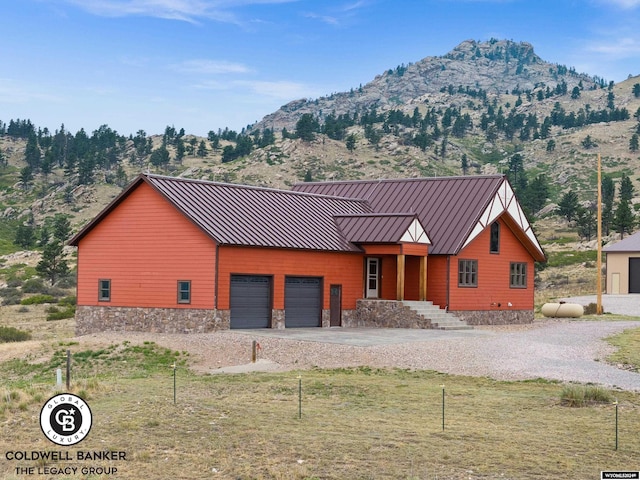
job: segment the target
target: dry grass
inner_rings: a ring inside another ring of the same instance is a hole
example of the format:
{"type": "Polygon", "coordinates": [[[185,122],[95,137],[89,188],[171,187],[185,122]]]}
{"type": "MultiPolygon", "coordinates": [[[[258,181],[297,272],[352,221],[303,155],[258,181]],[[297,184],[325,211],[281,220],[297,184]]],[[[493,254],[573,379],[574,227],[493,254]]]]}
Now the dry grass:
{"type": "MultiPolygon", "coordinates": [[[[104,478],[163,480],[169,478],[200,479],[375,479],[598,478],[600,470],[637,470],[640,460],[640,395],[628,392],[608,391],[620,404],[619,451],[615,451],[615,409],[607,403],[572,409],[561,404],[564,385],[542,380],[535,382],[500,382],[482,378],[457,377],[422,371],[355,369],[313,370],[299,372],[209,376],[197,375],[182,366],[178,371],[177,405],[173,405],[173,381],[169,365],[175,361],[188,361],[188,357],[150,344],[102,346],[89,352],[70,341],[74,321],[46,322],[44,309],[35,306],[22,313],[15,307],[2,308],[2,322],[31,332],[37,340],[1,347],[0,358],[3,379],[0,388],[0,450],[59,450],[41,434],[37,416],[44,401],[56,392],[54,371],[62,350],[70,349],[75,354],[73,391],[87,399],[94,413],[94,425],[89,437],[77,446],[67,448],[70,452],[107,449],[127,452],[127,462],[87,462],[83,464],[117,467],[118,475],[104,478]],[[298,375],[302,376],[303,393],[302,418],[298,419],[298,375]],[[445,428],[442,432],[442,383],[446,389],[445,428]]],[[[16,462],[7,460],[0,455],[0,479],[14,480],[16,462]]],[[[637,358],[636,340],[628,340],[626,350],[637,358]]]]}
{"type": "MultiPolygon", "coordinates": [[[[170,370],[158,363],[154,374],[142,376],[129,369],[121,373],[129,378],[119,377],[117,364],[103,370],[101,380],[84,385],[95,419],[90,437],[70,451],[111,449],[127,452],[127,462],[112,462],[122,479],[210,478],[233,479],[335,479],[358,478],[378,479],[541,478],[597,478],[599,470],[618,468],[635,469],[640,462],[640,398],[633,393],[615,392],[620,402],[620,449],[615,452],[614,409],[610,404],[574,409],[561,406],[562,385],[545,381],[512,383],[403,370],[340,369],[268,374],[197,376],[184,369],[178,370],[177,404],[173,405],[173,382],[170,370]],[[302,375],[302,419],[298,418],[298,375],[302,375]],[[445,428],[442,432],[442,384],[446,389],[445,428]]],[[[37,420],[40,404],[30,403],[24,408],[11,409],[0,416],[0,450],[53,449],[40,432],[37,420]]],[[[0,459],[0,470],[9,472],[15,463],[0,459]]]]}
{"type": "Polygon", "coordinates": [[[617,335],[615,335],[606,339],[607,341],[619,349],[607,359],[611,362],[617,364],[625,368],[633,371],[640,372],[640,329],[631,329],[617,335]]]}

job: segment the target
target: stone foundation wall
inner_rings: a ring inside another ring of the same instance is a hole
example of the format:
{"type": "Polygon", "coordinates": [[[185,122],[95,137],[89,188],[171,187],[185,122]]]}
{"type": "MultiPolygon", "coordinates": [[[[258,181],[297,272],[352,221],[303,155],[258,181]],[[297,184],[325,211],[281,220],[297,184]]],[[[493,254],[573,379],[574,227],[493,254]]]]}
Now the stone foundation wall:
{"type": "Polygon", "coordinates": [[[78,306],[76,310],[76,335],[83,335],[103,331],[139,331],[157,333],[201,333],[230,328],[230,310],[178,309],[123,307],[110,307],[78,306]]]}
{"type": "Polygon", "coordinates": [[[534,314],[533,310],[492,310],[490,311],[450,311],[452,314],[465,321],[470,325],[496,325],[523,324],[532,323],[534,320],[534,314]]]}
{"type": "Polygon", "coordinates": [[[357,300],[355,312],[354,310],[352,315],[345,316],[343,311],[343,321],[342,323],[344,327],[365,327],[388,328],[419,328],[428,329],[432,328],[431,322],[427,320],[399,302],[386,300],[362,300],[357,300]]]}
{"type": "Polygon", "coordinates": [[[272,309],[271,328],[276,329],[285,329],[285,311],[282,309],[272,309]]]}

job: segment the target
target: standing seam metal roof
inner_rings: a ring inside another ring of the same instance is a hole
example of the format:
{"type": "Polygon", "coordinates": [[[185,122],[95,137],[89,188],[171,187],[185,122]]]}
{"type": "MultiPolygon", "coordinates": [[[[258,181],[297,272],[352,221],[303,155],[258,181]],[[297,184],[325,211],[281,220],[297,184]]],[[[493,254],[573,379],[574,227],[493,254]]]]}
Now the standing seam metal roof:
{"type": "Polygon", "coordinates": [[[147,181],[189,218],[220,244],[340,251],[361,251],[342,236],[332,217],[339,214],[370,213],[371,209],[365,200],[338,198],[273,189],[146,175],[147,181]]]}
{"type": "Polygon", "coordinates": [[[399,243],[403,235],[409,228],[412,223],[417,217],[415,214],[402,214],[371,214],[345,215],[336,215],[334,218],[337,225],[347,240],[356,243],[399,243]]]}
{"type": "Polygon", "coordinates": [[[294,191],[363,199],[370,204],[374,212],[379,213],[401,212],[416,213],[432,241],[431,254],[457,254],[485,209],[505,179],[505,175],[490,175],[486,176],[443,177],[411,179],[309,183],[301,183],[294,186],[294,191]]]}

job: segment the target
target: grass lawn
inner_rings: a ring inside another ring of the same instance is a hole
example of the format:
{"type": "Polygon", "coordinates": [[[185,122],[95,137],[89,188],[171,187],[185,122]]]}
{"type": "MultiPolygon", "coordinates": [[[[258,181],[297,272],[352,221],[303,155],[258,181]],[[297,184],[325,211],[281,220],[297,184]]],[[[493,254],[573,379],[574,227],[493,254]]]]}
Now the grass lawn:
{"type": "Polygon", "coordinates": [[[14,475],[17,464],[41,465],[45,463],[7,461],[4,452],[19,450],[65,450],[71,452],[107,449],[126,452],[127,461],[62,462],[48,466],[71,464],[117,467],[117,475],[72,478],[171,479],[444,479],[479,478],[544,479],[555,478],[598,479],[602,470],[640,470],[640,396],[629,392],[610,392],[619,402],[619,449],[615,451],[615,407],[610,403],[573,408],[561,404],[562,384],[542,380],[529,382],[500,382],[487,379],[449,376],[433,372],[361,368],[227,375],[196,375],[188,370],[188,355],[149,344],[134,347],[125,343],[94,351],[79,351],[73,355],[74,390],[89,401],[95,423],[85,441],[73,447],[55,447],[40,432],[38,417],[41,406],[53,393],[51,371],[64,361],[65,344],[59,345],[46,362],[40,359],[13,360],[0,366],[4,372],[0,416],[0,471],[3,479],[30,478],[14,475]],[[172,363],[177,362],[177,404],[173,403],[172,363]],[[445,389],[445,430],[442,429],[442,384],[445,389]],[[298,375],[302,384],[302,419],[299,415],[298,375]]]}
{"type": "Polygon", "coordinates": [[[623,365],[627,368],[633,371],[640,372],[640,328],[635,329],[630,329],[606,339],[608,342],[618,348],[616,352],[608,358],[610,362],[623,365]]]}

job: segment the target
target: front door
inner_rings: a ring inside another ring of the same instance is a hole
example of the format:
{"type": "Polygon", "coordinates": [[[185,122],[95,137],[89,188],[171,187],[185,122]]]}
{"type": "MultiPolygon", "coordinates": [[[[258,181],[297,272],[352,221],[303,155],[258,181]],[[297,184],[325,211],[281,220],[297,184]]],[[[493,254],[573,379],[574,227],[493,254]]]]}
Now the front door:
{"type": "Polygon", "coordinates": [[[330,285],[330,326],[341,326],[341,301],[342,285],[330,285]]]}
{"type": "Polygon", "coordinates": [[[379,298],[379,291],[380,269],[380,258],[366,258],[366,289],[365,294],[366,298],[379,298]]]}

